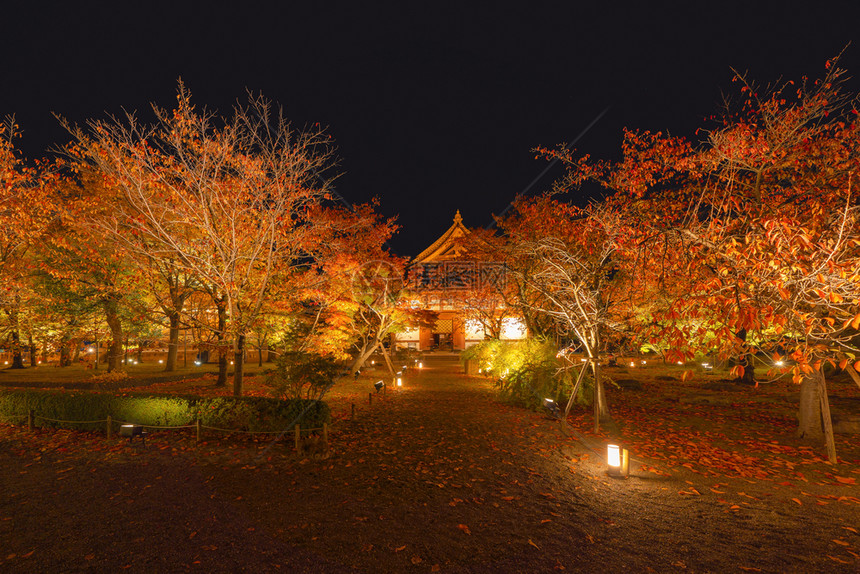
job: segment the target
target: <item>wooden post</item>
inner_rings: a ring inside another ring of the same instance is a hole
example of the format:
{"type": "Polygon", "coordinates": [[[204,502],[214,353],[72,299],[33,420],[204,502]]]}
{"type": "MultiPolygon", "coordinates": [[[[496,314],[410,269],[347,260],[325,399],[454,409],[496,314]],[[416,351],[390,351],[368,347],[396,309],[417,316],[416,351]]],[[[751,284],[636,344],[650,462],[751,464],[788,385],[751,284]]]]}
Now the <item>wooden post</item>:
{"type": "Polygon", "coordinates": [[[106,426],[106,435],[107,439],[111,439],[112,437],[112,418],[109,414],[107,417],[106,426]]]}
{"type": "Polygon", "coordinates": [[[369,404],[372,405],[372,401],[373,395],[372,393],[369,393],[369,404]]]}
{"type": "Polygon", "coordinates": [[[199,417],[195,419],[196,435],[196,444],[199,444],[201,439],[201,428],[200,421],[199,417]]]}
{"type": "Polygon", "coordinates": [[[297,455],[301,455],[301,434],[300,425],[296,424],[294,428],[295,442],[295,447],[297,455]]]}
{"type": "Polygon", "coordinates": [[[355,417],[355,403],[351,403],[351,418],[354,419],[355,417]]]}
{"type": "Polygon", "coordinates": [[[32,431],[34,422],[34,410],[29,408],[28,412],[27,421],[28,431],[32,431]]]}
{"type": "Polygon", "coordinates": [[[818,372],[818,379],[819,395],[821,410],[821,415],[824,426],[827,454],[829,462],[836,464],[837,459],[833,429],[825,378],[823,372],[818,372]]]}
{"type": "Polygon", "coordinates": [[[594,427],[594,434],[598,433],[600,429],[600,384],[599,365],[595,360],[592,364],[593,374],[594,372],[593,405],[594,427]]]}

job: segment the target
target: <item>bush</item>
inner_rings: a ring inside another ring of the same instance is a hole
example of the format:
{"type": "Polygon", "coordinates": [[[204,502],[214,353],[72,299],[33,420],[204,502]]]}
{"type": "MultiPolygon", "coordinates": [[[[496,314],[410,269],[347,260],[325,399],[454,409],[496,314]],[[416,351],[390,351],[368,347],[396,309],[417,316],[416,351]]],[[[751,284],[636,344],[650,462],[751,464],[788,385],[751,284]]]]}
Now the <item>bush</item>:
{"type": "MultiPolygon", "coordinates": [[[[550,398],[561,404],[566,404],[573,389],[578,372],[568,368],[569,364],[558,358],[555,346],[548,341],[539,339],[527,339],[520,341],[487,340],[468,349],[461,354],[461,360],[477,361],[483,372],[492,375],[496,380],[496,385],[504,399],[524,407],[536,410],[541,409],[544,398],[550,398]]],[[[591,395],[588,391],[592,384],[589,374],[578,392],[577,402],[581,404],[589,404],[591,395]]]]}
{"type": "Polygon", "coordinates": [[[276,361],[275,369],[265,372],[264,384],[270,388],[274,398],[291,400],[300,399],[321,399],[324,393],[331,385],[334,380],[345,367],[343,363],[312,353],[290,351],[280,355],[276,361]]]}
{"type": "MultiPolygon", "coordinates": [[[[65,421],[103,421],[109,416],[118,421],[150,426],[179,426],[192,424],[199,414],[202,425],[234,430],[244,430],[258,432],[271,432],[289,429],[297,422],[306,428],[317,428],[330,420],[329,406],[319,400],[282,400],[259,397],[221,397],[207,398],[191,395],[174,396],[162,395],[140,395],[128,394],[119,396],[111,393],[83,392],[73,393],[37,390],[10,390],[0,392],[0,421],[20,423],[31,408],[40,417],[65,421]]],[[[104,422],[88,423],[56,422],[39,419],[35,422],[40,426],[81,430],[100,430],[104,428],[104,422]]]]}

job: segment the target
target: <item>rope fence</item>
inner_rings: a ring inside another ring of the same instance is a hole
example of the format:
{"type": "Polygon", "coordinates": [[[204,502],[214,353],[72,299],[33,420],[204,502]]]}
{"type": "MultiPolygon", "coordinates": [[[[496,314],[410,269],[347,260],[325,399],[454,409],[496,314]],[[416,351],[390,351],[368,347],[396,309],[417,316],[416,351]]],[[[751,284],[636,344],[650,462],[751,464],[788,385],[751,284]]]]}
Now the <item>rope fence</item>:
{"type": "MultiPolygon", "coordinates": [[[[301,454],[305,450],[302,440],[302,435],[308,436],[312,433],[321,433],[321,441],[326,451],[328,450],[329,434],[333,426],[347,420],[354,420],[356,408],[355,403],[351,403],[349,412],[350,418],[343,417],[316,427],[303,427],[299,424],[292,425],[283,430],[277,431],[255,431],[239,429],[229,429],[201,424],[199,417],[193,424],[179,425],[155,425],[141,424],[114,418],[108,415],[106,419],[86,420],[68,420],[51,418],[37,414],[34,409],[30,409],[27,414],[11,415],[3,417],[8,421],[16,419],[26,422],[27,430],[32,432],[38,421],[53,423],[76,425],[88,425],[104,424],[106,437],[112,439],[115,425],[129,425],[146,430],[168,430],[195,429],[197,445],[201,442],[202,431],[205,430],[229,434],[258,435],[283,435],[293,430],[296,453],[301,454]]],[[[371,393],[368,402],[372,406],[373,398],[371,393]]]]}

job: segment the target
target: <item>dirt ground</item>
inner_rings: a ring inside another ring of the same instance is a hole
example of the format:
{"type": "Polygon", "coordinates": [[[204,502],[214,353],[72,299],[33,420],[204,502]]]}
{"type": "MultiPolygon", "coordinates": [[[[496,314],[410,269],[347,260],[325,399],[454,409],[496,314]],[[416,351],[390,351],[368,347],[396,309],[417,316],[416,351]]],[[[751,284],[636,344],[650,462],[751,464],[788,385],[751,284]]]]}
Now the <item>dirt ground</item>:
{"type": "MultiPolygon", "coordinates": [[[[821,446],[798,443],[792,436],[796,389],[780,388],[702,390],[702,380],[684,384],[656,369],[617,369],[612,377],[640,381],[641,390],[610,389],[608,397],[617,426],[594,435],[589,413],[578,409],[567,423],[498,402],[488,379],[464,376],[454,359],[437,359],[409,375],[402,390],[389,389],[368,404],[373,375],[338,386],[329,399],[335,413],[328,459],[297,459],[290,439],[207,436],[198,447],[189,432],[150,433],[146,446],[96,434],[0,426],[0,572],[178,572],[345,572],[610,572],[860,572],[860,447],[857,435],[840,435],[837,445],[840,463],[827,465],[821,446]],[[629,478],[607,477],[602,449],[611,437],[629,447],[633,460],[629,478]]],[[[849,408],[860,395],[847,384],[833,389],[839,408],[849,408]]]]}

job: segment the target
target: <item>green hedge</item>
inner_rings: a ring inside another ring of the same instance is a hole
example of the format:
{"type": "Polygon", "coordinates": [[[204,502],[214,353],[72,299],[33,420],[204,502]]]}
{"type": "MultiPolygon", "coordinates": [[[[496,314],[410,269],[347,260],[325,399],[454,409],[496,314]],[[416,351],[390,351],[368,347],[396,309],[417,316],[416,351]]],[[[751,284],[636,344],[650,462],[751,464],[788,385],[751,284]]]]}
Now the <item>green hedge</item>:
{"type": "MultiPolygon", "coordinates": [[[[31,408],[38,417],[68,421],[104,420],[109,416],[118,421],[124,421],[147,426],[176,426],[192,424],[198,414],[202,425],[235,430],[262,431],[279,431],[291,428],[296,421],[304,428],[317,428],[330,420],[330,408],[322,401],[300,400],[285,401],[260,397],[201,397],[193,395],[152,395],[131,393],[122,395],[94,392],[67,392],[36,390],[0,390],[0,421],[20,424],[31,408]]],[[[60,423],[36,419],[35,425],[82,430],[102,430],[105,423],[80,424],[76,423],[60,423]]]]}

